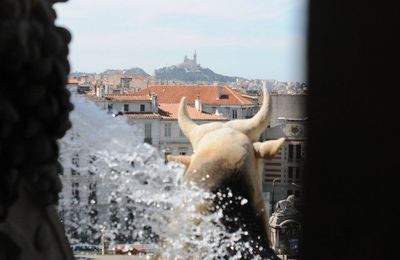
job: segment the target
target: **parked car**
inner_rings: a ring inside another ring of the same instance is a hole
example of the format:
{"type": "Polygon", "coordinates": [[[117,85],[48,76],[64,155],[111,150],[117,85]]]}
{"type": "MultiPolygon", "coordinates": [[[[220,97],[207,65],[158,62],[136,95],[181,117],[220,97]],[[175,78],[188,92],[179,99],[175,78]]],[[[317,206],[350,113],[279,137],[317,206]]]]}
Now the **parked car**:
{"type": "Polygon", "coordinates": [[[89,244],[83,243],[79,243],[81,244],[75,244],[71,246],[73,252],[76,253],[99,253],[101,251],[99,247],[96,245],[89,244]]]}
{"type": "Polygon", "coordinates": [[[146,254],[146,250],[142,248],[136,248],[129,244],[116,244],[118,245],[113,245],[111,249],[112,249],[112,254],[126,254],[130,255],[141,254],[146,254]]]}

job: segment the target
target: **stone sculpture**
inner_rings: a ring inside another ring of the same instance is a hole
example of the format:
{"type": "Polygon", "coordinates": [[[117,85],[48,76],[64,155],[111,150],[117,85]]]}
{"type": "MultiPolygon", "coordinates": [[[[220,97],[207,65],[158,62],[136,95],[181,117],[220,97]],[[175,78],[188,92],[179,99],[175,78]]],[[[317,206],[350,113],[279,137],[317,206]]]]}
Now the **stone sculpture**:
{"type": "Polygon", "coordinates": [[[225,209],[221,221],[227,230],[234,231],[240,228],[246,231],[247,235],[243,236],[241,240],[248,241],[251,245],[252,249],[242,253],[242,259],[250,259],[257,257],[276,259],[275,255],[269,247],[267,214],[262,193],[262,159],[272,158],[284,143],[284,138],[262,142],[258,142],[260,136],[266,129],[270,120],[271,108],[270,95],[264,87],[263,105],[252,119],[235,120],[224,123],[218,122],[199,125],[190,119],[187,110],[185,97],[181,101],[178,116],[178,121],[182,130],[191,142],[194,152],[192,156],[169,156],[168,159],[181,162],[187,166],[184,178],[187,183],[194,183],[201,188],[212,193],[225,193],[230,190],[234,197],[244,198],[248,203],[239,203],[227,205],[229,199],[217,199],[209,205],[196,205],[199,211],[205,214],[212,211],[217,207],[225,209]]]}

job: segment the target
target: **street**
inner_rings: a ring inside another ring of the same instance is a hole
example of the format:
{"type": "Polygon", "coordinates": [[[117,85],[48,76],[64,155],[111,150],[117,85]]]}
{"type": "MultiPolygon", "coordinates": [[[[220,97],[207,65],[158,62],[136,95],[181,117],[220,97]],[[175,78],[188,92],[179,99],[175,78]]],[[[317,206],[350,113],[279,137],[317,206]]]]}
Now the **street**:
{"type": "Polygon", "coordinates": [[[149,260],[153,259],[153,255],[152,254],[149,254],[145,255],[130,255],[132,256],[126,255],[76,255],[76,260],[145,260],[149,259],[149,260]]]}

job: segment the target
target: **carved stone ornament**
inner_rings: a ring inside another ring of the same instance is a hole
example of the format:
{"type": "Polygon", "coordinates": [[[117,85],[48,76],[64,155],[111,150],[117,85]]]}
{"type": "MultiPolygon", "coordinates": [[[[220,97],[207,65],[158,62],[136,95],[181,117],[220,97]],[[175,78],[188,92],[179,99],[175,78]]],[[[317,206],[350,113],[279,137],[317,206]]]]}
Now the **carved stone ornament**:
{"type": "Polygon", "coordinates": [[[287,124],[285,128],[286,135],[291,136],[299,137],[304,135],[304,130],[302,125],[296,124],[287,124]]]}
{"type": "Polygon", "coordinates": [[[276,204],[274,212],[271,216],[269,222],[271,226],[277,226],[282,222],[285,220],[289,219],[293,219],[295,220],[299,219],[299,211],[295,208],[294,204],[295,200],[295,196],[293,195],[289,195],[286,199],[278,201],[276,204]]]}

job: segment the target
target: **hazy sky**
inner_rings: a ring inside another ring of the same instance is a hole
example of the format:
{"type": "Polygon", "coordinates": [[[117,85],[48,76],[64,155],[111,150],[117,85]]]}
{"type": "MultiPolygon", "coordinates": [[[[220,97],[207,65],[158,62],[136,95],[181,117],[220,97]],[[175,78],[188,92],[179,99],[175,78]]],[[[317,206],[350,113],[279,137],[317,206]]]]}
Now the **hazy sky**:
{"type": "Polygon", "coordinates": [[[181,63],[185,55],[191,58],[196,48],[198,62],[203,67],[207,67],[220,74],[256,79],[274,79],[282,81],[305,81],[305,59],[306,19],[307,0],[70,0],[66,3],[57,3],[56,8],[58,15],[57,24],[69,29],[73,36],[70,55],[72,71],[93,72],[101,72],[107,69],[120,69],[138,67],[153,75],[155,69],[181,63]]]}

